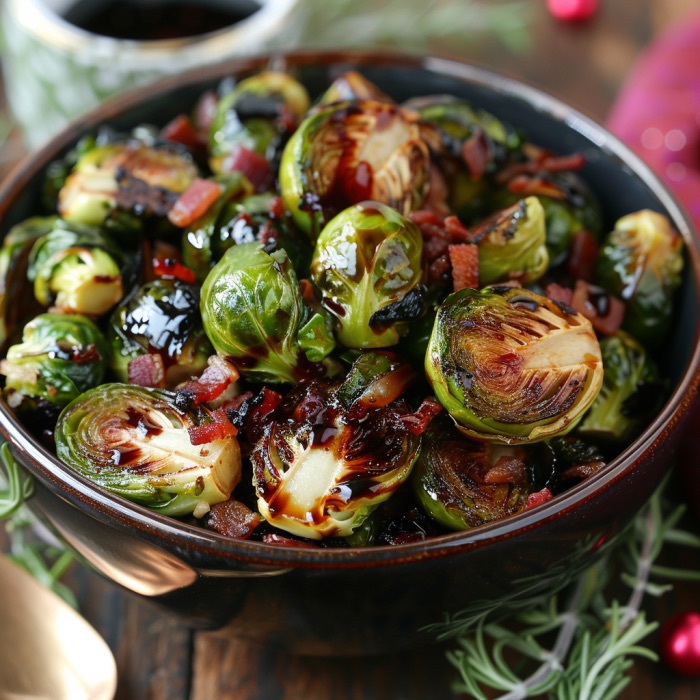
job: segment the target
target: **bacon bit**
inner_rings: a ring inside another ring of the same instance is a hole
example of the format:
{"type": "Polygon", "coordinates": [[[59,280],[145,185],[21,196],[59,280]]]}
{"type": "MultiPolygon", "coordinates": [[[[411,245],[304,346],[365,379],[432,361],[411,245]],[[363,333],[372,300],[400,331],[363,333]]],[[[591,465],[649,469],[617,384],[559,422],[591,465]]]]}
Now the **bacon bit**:
{"type": "Polygon", "coordinates": [[[466,141],[462,144],[461,155],[469,173],[471,180],[476,181],[482,178],[491,159],[491,152],[483,130],[477,128],[466,141]]]}
{"type": "Polygon", "coordinates": [[[464,288],[478,288],[479,280],[479,260],[478,247],[473,244],[459,244],[457,245],[450,245],[448,249],[450,261],[451,262],[454,291],[458,291],[464,288]]]}
{"type": "Polygon", "coordinates": [[[420,435],[425,431],[433,418],[440,413],[443,409],[442,405],[433,397],[426,397],[417,410],[413,413],[401,416],[401,420],[410,433],[414,435],[420,435]]]}
{"type": "Polygon", "coordinates": [[[586,463],[572,466],[568,468],[561,473],[561,478],[566,481],[573,480],[582,480],[596,473],[605,466],[606,462],[598,460],[597,460],[586,463]]]}
{"type": "Polygon", "coordinates": [[[218,98],[215,90],[210,90],[203,93],[197,101],[194,108],[194,124],[202,139],[206,142],[210,128],[216,116],[218,108],[218,98]]]}
{"type": "Polygon", "coordinates": [[[304,278],[299,280],[299,283],[302,299],[306,304],[310,306],[314,306],[318,304],[316,296],[313,285],[308,279],[304,278]]]}
{"type": "Polygon", "coordinates": [[[410,219],[419,227],[425,224],[433,225],[442,228],[444,221],[444,217],[432,209],[416,210],[410,214],[410,219]]]}
{"type": "Polygon", "coordinates": [[[184,227],[189,225],[206,212],[216,201],[221,194],[222,189],[220,185],[212,180],[196,178],[175,202],[168,214],[169,221],[179,227],[184,227]]]}
{"type": "Polygon", "coordinates": [[[598,244],[593,234],[589,230],[583,229],[573,235],[571,243],[569,256],[567,262],[567,272],[575,279],[580,279],[591,282],[594,277],[596,263],[598,255],[598,244]]]}
{"type": "Polygon", "coordinates": [[[189,427],[188,430],[189,437],[192,445],[199,445],[209,443],[217,440],[236,436],[238,431],[228,417],[227,411],[223,408],[219,408],[211,413],[214,422],[209,424],[189,427]]]}
{"type": "Polygon", "coordinates": [[[523,507],[522,511],[530,510],[547,502],[553,498],[553,495],[549,488],[546,487],[539,491],[529,494],[526,502],[523,507]]]}
{"type": "Polygon", "coordinates": [[[163,361],[160,355],[151,353],[135,357],[128,363],[128,379],[129,383],[145,387],[163,387],[164,383],[165,373],[163,361]]]}
{"type": "Polygon", "coordinates": [[[519,175],[532,175],[542,172],[555,172],[577,170],[583,167],[586,161],[584,154],[580,153],[576,153],[562,156],[555,156],[545,151],[541,151],[533,155],[533,158],[527,162],[511,164],[499,172],[495,179],[496,183],[500,184],[504,184],[519,175]]]}
{"type": "Polygon", "coordinates": [[[277,196],[272,197],[268,203],[268,212],[272,218],[279,219],[285,216],[285,209],[281,197],[277,196]]]}
{"type": "Polygon", "coordinates": [[[189,116],[185,114],[180,114],[170,121],[161,129],[160,134],[161,138],[179,143],[191,150],[197,150],[202,144],[199,133],[195,128],[189,116]]]}
{"type": "Polygon", "coordinates": [[[215,504],[211,507],[206,523],[208,528],[226,536],[238,539],[248,539],[252,533],[262,520],[261,516],[236,499],[232,498],[226,501],[215,504]]]}
{"type": "Polygon", "coordinates": [[[269,533],[263,536],[262,540],[265,544],[269,544],[292,548],[307,548],[312,547],[314,548],[319,547],[315,543],[293,539],[274,533],[269,533]]]}
{"type": "Polygon", "coordinates": [[[610,295],[601,288],[590,284],[583,280],[577,280],[570,304],[572,308],[590,320],[594,329],[604,335],[614,335],[623,323],[625,310],[625,304],[616,297],[610,295]]]}
{"type": "Polygon", "coordinates": [[[191,380],[178,390],[178,394],[188,396],[188,406],[195,406],[207,401],[211,401],[219,397],[229,385],[239,379],[239,372],[231,362],[218,355],[211,355],[208,360],[208,365],[204,370],[199,378],[191,380]]]}
{"type": "Polygon", "coordinates": [[[262,435],[268,418],[278,407],[283,402],[283,396],[267,387],[263,387],[260,393],[253,400],[244,420],[245,431],[248,439],[251,443],[256,442],[262,435]]]}
{"type": "Polygon", "coordinates": [[[571,306],[571,302],[573,294],[573,290],[555,283],[551,283],[546,286],[545,291],[546,296],[554,301],[556,301],[571,306]]]}
{"type": "Polygon", "coordinates": [[[527,477],[527,471],[525,463],[520,458],[504,455],[499,458],[493,466],[486,473],[483,479],[484,483],[491,484],[519,484],[524,483],[527,477]]]}
{"type": "Polygon", "coordinates": [[[444,177],[440,171],[435,165],[431,165],[429,172],[429,186],[427,195],[424,204],[427,209],[443,214],[449,213],[449,208],[447,201],[449,195],[449,191],[444,177]]]}
{"type": "Polygon", "coordinates": [[[512,192],[522,196],[545,196],[560,200],[566,200],[566,193],[560,188],[548,180],[535,176],[519,175],[508,182],[507,188],[512,192]]]}
{"type": "Polygon", "coordinates": [[[444,228],[451,238],[452,242],[469,243],[474,242],[472,232],[455,216],[447,216],[444,220],[444,228]]]}
{"type": "Polygon", "coordinates": [[[153,264],[153,272],[156,277],[171,279],[176,279],[188,284],[195,284],[196,278],[194,271],[172,258],[163,258],[154,257],[152,262],[153,264]]]}
{"type": "Polygon", "coordinates": [[[222,172],[241,172],[249,181],[254,187],[256,192],[265,192],[270,188],[273,178],[273,172],[270,164],[265,157],[256,152],[239,145],[236,145],[232,151],[225,157],[222,163],[222,172]]]}

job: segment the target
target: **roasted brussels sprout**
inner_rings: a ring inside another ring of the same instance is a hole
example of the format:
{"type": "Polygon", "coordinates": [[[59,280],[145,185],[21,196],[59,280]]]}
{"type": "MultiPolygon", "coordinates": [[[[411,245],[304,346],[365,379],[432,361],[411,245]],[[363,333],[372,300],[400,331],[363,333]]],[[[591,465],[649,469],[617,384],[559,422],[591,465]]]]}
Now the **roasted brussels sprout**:
{"type": "MultiPolygon", "coordinates": [[[[299,342],[299,334],[303,334],[313,320],[303,302],[296,276],[285,252],[281,250],[267,254],[259,243],[251,242],[234,246],[228,250],[206,278],[201,291],[201,311],[205,330],[217,352],[232,359],[244,377],[254,381],[277,383],[294,383],[307,374],[323,373],[329,369],[328,365],[309,361],[299,342]]],[[[334,345],[331,337],[325,336],[316,347],[323,358],[334,345]]]]}
{"type": "Polygon", "coordinates": [[[0,252],[0,347],[4,346],[13,333],[21,327],[22,319],[40,313],[42,309],[36,300],[27,278],[28,259],[31,248],[36,240],[53,229],[58,218],[54,216],[46,217],[31,217],[12,227],[5,237],[0,252]]]}
{"type": "Polygon", "coordinates": [[[428,187],[429,157],[427,148],[420,137],[416,115],[395,105],[371,100],[341,102],[320,106],[305,119],[286,144],[280,165],[279,176],[282,199],[297,223],[314,240],[325,223],[342,210],[364,200],[374,200],[390,206],[405,216],[421,205],[428,187]]]}
{"type": "Polygon", "coordinates": [[[57,407],[62,408],[84,391],[102,383],[109,358],[109,350],[100,330],[90,319],[80,315],[53,313],[39,314],[24,327],[22,342],[9,348],[6,358],[0,361],[0,373],[5,374],[5,393],[11,406],[18,406],[24,398],[41,399],[57,407]]]}
{"type": "Polygon", "coordinates": [[[196,438],[199,430],[217,422],[217,416],[201,405],[194,410],[184,411],[175,405],[175,394],[164,390],[114,383],[100,386],[83,393],[63,410],[59,418],[55,433],[57,455],[64,463],[101,487],[167,515],[180,516],[191,514],[201,517],[208,511],[209,505],[226,500],[240,479],[241,471],[240,449],[233,429],[223,436],[206,443],[205,450],[196,438]]]}
{"type": "Polygon", "coordinates": [[[663,393],[656,365],[642,345],[626,332],[619,330],[616,335],[603,338],[600,343],[604,372],[603,383],[600,392],[576,429],[576,433],[584,437],[620,443],[633,439],[658,408],[663,398],[663,393]]]}
{"type": "Polygon", "coordinates": [[[318,100],[316,104],[329,104],[334,102],[347,101],[372,100],[381,102],[394,103],[394,100],[382,91],[373,83],[361,74],[356,71],[347,71],[336,78],[318,100]]]}
{"type": "Polygon", "coordinates": [[[542,440],[571,430],[598,394],[603,378],[603,369],[598,341],[589,321],[572,309],[528,290],[510,287],[489,287],[479,291],[467,288],[449,295],[438,311],[425,362],[427,375],[438,399],[451,415],[462,432],[478,440],[508,443],[542,440]]]}
{"type": "Polygon", "coordinates": [[[646,346],[657,347],[663,342],[669,329],[673,311],[672,297],[680,284],[683,266],[682,237],[672,229],[668,220],[664,215],[648,210],[644,210],[626,216],[617,221],[612,232],[607,236],[600,250],[596,272],[596,281],[610,293],[622,299],[626,304],[623,328],[646,346]]]}
{"type": "Polygon", "coordinates": [[[525,505],[532,488],[524,447],[496,445],[471,441],[458,432],[445,415],[433,420],[424,436],[420,454],[410,478],[412,488],[423,509],[438,523],[446,528],[457,531],[472,528],[517,512],[525,505]]]}
{"type": "Polygon", "coordinates": [[[157,386],[172,388],[194,375],[199,375],[206,368],[208,357],[215,352],[204,331],[199,310],[199,288],[174,279],[157,279],[138,288],[116,308],[110,319],[107,336],[112,348],[111,366],[120,382],[134,381],[129,365],[137,357],[152,353],[160,371],[161,379],[157,386]]]}
{"type": "Polygon", "coordinates": [[[310,270],[314,282],[320,291],[322,303],[336,318],[338,340],[347,347],[356,348],[387,347],[398,342],[409,321],[417,319],[424,311],[423,292],[420,282],[422,275],[422,236],[416,225],[390,207],[377,202],[365,201],[343,211],[330,221],[319,235],[312,258],[310,270]]]}
{"type": "Polygon", "coordinates": [[[281,146],[285,137],[302,120],[310,105],[310,101],[306,88],[288,74],[274,71],[264,71],[243,80],[219,101],[217,112],[209,131],[210,167],[215,172],[221,172],[224,159],[238,146],[273,160],[275,150],[281,146]]]}
{"type": "Polygon", "coordinates": [[[525,285],[540,278],[548,268],[549,257],[546,245],[545,222],[544,210],[537,197],[528,197],[515,205],[494,215],[479,228],[479,282],[483,286],[515,279],[525,285]]]}
{"type": "Polygon", "coordinates": [[[117,247],[100,229],[57,220],[54,228],[36,240],[30,252],[28,268],[28,279],[33,282],[35,298],[43,306],[53,306],[63,311],[97,316],[106,312],[119,302],[135,279],[137,260],[136,252],[129,255],[117,247]]]}
{"type": "Polygon", "coordinates": [[[161,217],[166,215],[178,197],[198,175],[199,171],[192,157],[187,150],[171,142],[147,145],[135,138],[96,146],[82,153],[58,194],[58,212],[67,221],[98,226],[103,224],[112,211],[117,209],[132,212],[139,217],[150,214],[161,217]]]}
{"type": "Polygon", "coordinates": [[[384,357],[370,355],[359,359],[363,366],[351,369],[350,379],[338,386],[316,381],[296,389],[287,397],[265,429],[251,456],[259,511],[270,524],[297,535],[313,539],[350,535],[365,519],[376,506],[390,497],[409,475],[420,446],[420,437],[411,432],[402,418],[410,413],[408,406],[398,398],[405,384],[404,367],[384,357]]]}

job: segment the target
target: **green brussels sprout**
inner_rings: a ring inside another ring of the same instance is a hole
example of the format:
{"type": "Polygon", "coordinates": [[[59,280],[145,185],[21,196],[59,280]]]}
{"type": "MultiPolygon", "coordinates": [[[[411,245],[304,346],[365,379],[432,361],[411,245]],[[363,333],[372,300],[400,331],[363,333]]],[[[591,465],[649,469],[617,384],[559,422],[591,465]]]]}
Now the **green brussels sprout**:
{"type": "Polygon", "coordinates": [[[334,102],[347,101],[370,100],[382,102],[393,103],[393,99],[387,95],[373,83],[357,71],[347,71],[337,77],[319,99],[316,104],[329,104],[334,102]]]}
{"type": "Polygon", "coordinates": [[[29,254],[28,277],[34,286],[34,293],[38,302],[45,306],[53,306],[63,311],[96,316],[103,314],[120,301],[136,277],[137,255],[123,253],[100,229],[57,220],[53,229],[36,240],[29,254]]]}
{"type": "Polygon", "coordinates": [[[185,265],[194,271],[197,279],[201,283],[205,279],[210,270],[223,254],[225,247],[216,242],[223,237],[220,231],[222,213],[230,202],[253,193],[253,188],[244,176],[240,173],[232,173],[228,175],[221,175],[216,178],[222,189],[221,195],[205,212],[183,230],[182,249],[183,261],[185,265]]]}
{"type": "Polygon", "coordinates": [[[401,400],[382,401],[388,384],[400,391],[404,384],[402,364],[394,363],[388,369],[385,362],[361,359],[365,366],[356,372],[351,371],[353,387],[314,381],[298,387],[291,392],[269,422],[251,454],[259,512],[269,523],[293,534],[313,539],[351,535],[375,508],[391,496],[407,478],[419,451],[421,438],[411,432],[402,418],[410,413],[410,408],[401,400]],[[379,373],[375,376],[371,373],[374,366],[379,373]]]}
{"type": "Polygon", "coordinates": [[[439,416],[432,421],[424,435],[420,453],[410,478],[410,484],[421,507],[435,522],[450,530],[458,531],[472,528],[512,514],[522,509],[533,489],[523,446],[503,445],[475,442],[464,437],[445,416],[439,416]]]}
{"type": "Polygon", "coordinates": [[[165,390],[113,383],[99,386],[80,395],[61,412],[55,431],[56,454],[64,463],[97,485],[119,495],[170,516],[205,515],[209,506],[229,498],[241,475],[241,457],[237,439],[231,433],[200,445],[192,443],[192,437],[200,429],[216,422],[210,411],[201,405],[189,411],[182,410],[176,403],[176,394],[165,390]]]}
{"type": "Polygon", "coordinates": [[[251,195],[228,202],[222,210],[210,241],[211,254],[213,261],[218,261],[229,247],[237,244],[255,241],[262,243],[267,253],[281,248],[284,249],[291,261],[295,271],[306,272],[311,251],[308,239],[300,234],[284,212],[276,212],[283,206],[276,194],[268,193],[251,195]]]}
{"type": "Polygon", "coordinates": [[[681,236],[671,228],[670,222],[664,215],[648,210],[644,210],[626,216],[617,221],[613,231],[608,235],[600,249],[596,270],[596,282],[611,294],[623,300],[627,306],[622,327],[647,347],[658,347],[665,339],[670,326],[673,310],[673,295],[680,284],[683,265],[683,242],[681,236]]]}
{"type": "Polygon", "coordinates": [[[36,302],[32,289],[28,286],[27,273],[29,253],[35,241],[55,227],[57,216],[31,217],[12,227],[5,237],[0,252],[0,347],[5,345],[11,336],[21,325],[22,319],[30,317],[40,312],[42,307],[36,302]]]}
{"type": "Polygon", "coordinates": [[[264,71],[243,80],[219,101],[216,115],[209,130],[210,166],[213,172],[221,172],[223,160],[237,145],[272,159],[275,151],[279,147],[288,130],[293,129],[303,118],[310,106],[310,100],[305,87],[285,72],[264,71]]]}
{"type": "Polygon", "coordinates": [[[112,312],[106,336],[112,347],[111,366],[117,378],[125,383],[130,381],[129,364],[136,357],[150,353],[158,356],[163,368],[162,386],[171,388],[195,375],[201,374],[214,350],[204,331],[199,310],[199,288],[174,279],[156,279],[138,288],[112,312]]]}
{"type": "Polygon", "coordinates": [[[515,279],[524,284],[537,281],[548,269],[549,257],[545,241],[545,219],[544,210],[537,197],[528,197],[515,205],[492,216],[480,227],[479,252],[479,281],[482,286],[515,279]]]}
{"type": "Polygon", "coordinates": [[[449,209],[462,217],[470,220],[482,217],[497,207],[491,206],[489,201],[495,186],[492,182],[492,177],[515,153],[519,153],[522,146],[522,138],[513,128],[486,111],[474,109],[467,101],[447,95],[433,95],[411,99],[403,106],[417,113],[421,123],[421,133],[447,182],[449,209]]]}
{"type": "Polygon", "coordinates": [[[429,157],[427,148],[420,136],[416,115],[395,105],[371,100],[341,102],[318,106],[302,123],[285,146],[279,171],[279,180],[282,199],[298,225],[314,240],[324,224],[341,211],[364,200],[373,200],[386,204],[405,216],[422,205],[429,183],[429,157]]]}
{"type": "Polygon", "coordinates": [[[600,343],[604,372],[603,383],[600,392],[576,429],[576,433],[584,437],[604,440],[609,442],[624,443],[631,441],[656,411],[663,397],[663,393],[656,365],[643,346],[629,334],[619,330],[615,335],[603,338],[600,343]]]}
{"type": "Polygon", "coordinates": [[[167,214],[180,194],[185,191],[198,175],[199,171],[192,157],[185,148],[171,142],[147,145],[135,138],[122,141],[98,145],[82,153],[58,194],[58,212],[67,221],[96,226],[102,225],[114,210],[132,212],[141,218],[147,214],[163,217],[167,214]]]}
{"type": "MultiPolygon", "coordinates": [[[[294,383],[309,373],[330,371],[331,364],[310,362],[299,342],[299,333],[310,321],[310,314],[303,302],[296,276],[284,249],[267,254],[258,242],[248,242],[229,248],[207,277],[202,288],[200,305],[205,331],[217,352],[230,358],[236,365],[242,375],[253,381],[276,383],[294,383]]],[[[321,342],[326,349],[335,345],[327,335],[321,342]]],[[[319,353],[325,357],[326,353],[319,348],[319,353]]]]}
{"type": "Polygon", "coordinates": [[[528,290],[504,286],[486,288],[480,291],[467,288],[451,294],[439,308],[426,356],[425,366],[428,378],[439,401],[450,414],[462,432],[478,440],[503,443],[532,442],[565,433],[573,428],[597,395],[603,380],[603,369],[599,344],[589,321],[568,307],[528,290]]]}
{"type": "Polygon", "coordinates": [[[365,201],[342,211],[325,226],[317,240],[310,267],[312,279],[320,291],[322,304],[336,317],[338,340],[347,347],[356,348],[384,347],[396,344],[407,329],[407,323],[423,314],[422,291],[422,236],[417,226],[390,207],[378,202],[365,201]]]}
{"type": "Polygon", "coordinates": [[[108,346],[99,329],[89,318],[80,315],[53,313],[45,313],[37,316],[24,327],[22,342],[9,347],[6,358],[0,362],[0,373],[5,375],[5,391],[11,405],[18,406],[24,398],[41,399],[61,409],[83,392],[101,383],[108,364],[109,354],[108,346]]]}

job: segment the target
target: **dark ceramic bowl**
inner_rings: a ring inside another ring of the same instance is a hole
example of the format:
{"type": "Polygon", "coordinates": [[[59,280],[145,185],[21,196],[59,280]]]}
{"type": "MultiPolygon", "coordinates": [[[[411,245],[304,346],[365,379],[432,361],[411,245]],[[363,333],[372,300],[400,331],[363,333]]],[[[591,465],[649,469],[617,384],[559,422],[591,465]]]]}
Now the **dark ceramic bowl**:
{"type": "MultiPolygon", "coordinates": [[[[177,613],[194,626],[228,626],[232,634],[257,639],[303,653],[363,653],[392,650],[433,640],[424,627],[443,620],[445,613],[460,613],[465,622],[486,609],[505,610],[564,586],[608,546],[649,497],[670,466],[681,429],[692,408],[699,383],[698,313],[699,253],[688,220],[651,170],[603,128],[559,101],[512,80],[448,60],[375,54],[339,54],[297,53],[283,59],[317,95],[339,71],[355,66],[399,101],[420,94],[450,93],[467,99],[526,131],[531,141],[561,153],[584,152],[587,162],[582,174],[601,201],[608,226],[624,214],[647,207],[667,214],[687,243],[687,264],[674,332],[667,341],[663,368],[675,388],[659,415],[634,443],[596,475],[539,507],[480,528],[405,545],[364,549],[296,549],[230,539],[156,514],[97,488],[68,470],[34,440],[3,403],[0,407],[0,429],[37,485],[30,506],[88,564],[118,584],[177,613]]],[[[34,212],[43,174],[49,162],[70,148],[79,136],[107,122],[122,130],[142,122],[161,124],[192,105],[199,94],[222,78],[264,68],[267,58],[240,61],[201,70],[123,95],[77,122],[25,162],[11,175],[0,193],[2,231],[34,212]]]]}

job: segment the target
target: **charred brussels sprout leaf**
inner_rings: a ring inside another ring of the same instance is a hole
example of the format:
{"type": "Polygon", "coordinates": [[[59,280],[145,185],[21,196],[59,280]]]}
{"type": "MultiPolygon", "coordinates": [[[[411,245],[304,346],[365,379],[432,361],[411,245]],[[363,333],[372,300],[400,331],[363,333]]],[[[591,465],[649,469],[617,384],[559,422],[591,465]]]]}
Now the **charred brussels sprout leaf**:
{"type": "Polygon", "coordinates": [[[671,228],[667,217],[649,210],[644,210],[621,218],[604,242],[600,250],[596,272],[596,281],[610,293],[622,299],[626,304],[623,328],[646,346],[657,347],[665,338],[670,325],[673,311],[673,295],[680,284],[683,266],[682,237],[671,228]]]}
{"type": "Polygon", "coordinates": [[[336,102],[347,101],[372,100],[381,102],[394,103],[394,100],[387,95],[374,84],[361,74],[355,71],[347,71],[336,78],[333,82],[318,100],[316,104],[330,104],[336,102]]]}
{"type": "Polygon", "coordinates": [[[302,119],[311,104],[306,88],[288,74],[274,71],[264,71],[241,81],[234,89],[219,101],[217,112],[209,132],[210,166],[214,172],[220,172],[224,158],[238,146],[273,160],[276,149],[280,147],[289,130],[294,128],[302,119]]]}
{"type": "Polygon", "coordinates": [[[391,104],[369,100],[353,102],[343,102],[320,106],[305,119],[287,143],[282,158],[279,175],[282,198],[298,225],[314,239],[323,225],[339,212],[364,200],[373,200],[386,204],[406,216],[421,205],[427,191],[429,158],[427,148],[421,139],[415,115],[391,104]]]}
{"type": "Polygon", "coordinates": [[[515,205],[495,215],[480,227],[479,254],[479,281],[482,286],[515,279],[524,284],[538,280],[548,268],[549,257],[546,245],[544,210],[537,197],[529,197],[515,205]]]}
{"type": "MultiPolygon", "coordinates": [[[[314,382],[293,391],[274,415],[252,453],[252,458],[259,511],[269,523],[293,534],[314,539],[349,535],[359,527],[376,506],[390,497],[408,476],[419,450],[420,438],[412,433],[401,418],[411,412],[403,401],[365,402],[359,412],[357,399],[346,409],[347,402],[339,396],[355,395],[355,391],[340,386],[314,382]]],[[[371,360],[359,373],[364,377],[363,395],[369,392],[380,396],[388,375],[373,376],[371,360]]],[[[396,389],[403,383],[398,379],[393,384],[396,389]]],[[[403,371],[397,365],[394,371],[403,371]]]]}
{"type": "Polygon", "coordinates": [[[411,476],[411,485],[422,508],[438,523],[446,528],[457,531],[472,528],[512,514],[522,509],[532,489],[527,468],[523,446],[505,446],[474,442],[457,432],[445,416],[434,420],[424,436],[420,454],[411,476]]]}
{"type": "Polygon", "coordinates": [[[536,441],[569,431],[595,399],[602,383],[603,373],[599,344],[589,321],[571,309],[527,290],[508,287],[492,287],[479,291],[465,289],[450,295],[438,310],[434,328],[426,356],[426,372],[438,399],[451,415],[462,433],[479,440],[501,442],[536,441]]]}
{"type": "Polygon", "coordinates": [[[604,338],[600,342],[604,371],[603,383],[599,394],[575,431],[584,437],[622,443],[633,439],[658,408],[664,394],[655,363],[640,343],[622,330],[615,335],[604,338]]]}
{"type": "Polygon", "coordinates": [[[303,303],[297,278],[283,249],[268,255],[258,243],[244,243],[230,248],[205,279],[201,295],[201,310],[205,330],[217,352],[232,359],[242,374],[253,381],[277,383],[293,383],[310,372],[323,372],[326,367],[318,364],[310,367],[298,340],[298,333],[308,320],[308,312],[303,303]]]}
{"type": "Polygon", "coordinates": [[[63,311],[97,316],[103,314],[120,301],[135,279],[138,256],[133,253],[129,256],[119,248],[99,229],[58,220],[51,231],[37,239],[30,252],[28,271],[28,279],[34,283],[34,293],[38,302],[45,306],[55,306],[63,311]]]}
{"type": "Polygon", "coordinates": [[[167,515],[178,516],[206,512],[209,505],[226,500],[241,478],[241,460],[238,442],[232,434],[206,443],[206,448],[191,443],[189,430],[215,422],[211,414],[204,406],[185,412],[175,407],[173,394],[167,391],[122,384],[105,384],[81,395],[64,409],[59,418],[55,433],[57,456],[68,466],[103,488],[167,515]]]}
{"type": "Polygon", "coordinates": [[[199,375],[206,368],[208,357],[213,354],[213,348],[204,332],[199,309],[199,288],[177,280],[157,279],[138,288],[112,314],[108,329],[108,338],[112,347],[112,368],[119,380],[129,382],[129,363],[136,357],[150,353],[157,355],[162,363],[164,386],[173,387],[194,375],[199,375]]]}
{"type": "Polygon", "coordinates": [[[97,226],[102,225],[114,210],[129,212],[141,217],[148,214],[164,218],[180,194],[184,192],[200,172],[187,150],[170,142],[148,145],[134,138],[125,141],[94,146],[80,156],[58,195],[58,212],[65,220],[77,223],[97,226]]]}
{"type": "Polygon", "coordinates": [[[84,316],[70,314],[48,313],[38,315],[25,326],[21,343],[11,346],[5,359],[0,362],[0,372],[6,376],[5,391],[11,404],[18,405],[24,397],[43,400],[61,409],[83,392],[101,383],[108,363],[109,351],[101,332],[93,322],[84,316]]]}
{"type": "Polygon", "coordinates": [[[344,210],[325,226],[317,241],[310,268],[313,280],[320,291],[323,305],[336,317],[338,340],[347,347],[358,348],[384,347],[396,344],[406,329],[407,322],[419,317],[425,309],[418,298],[416,304],[406,304],[404,308],[395,308],[406,298],[412,299],[421,279],[422,238],[419,230],[413,223],[388,206],[375,202],[364,202],[344,210]],[[396,313],[382,313],[393,309],[396,313]]]}

